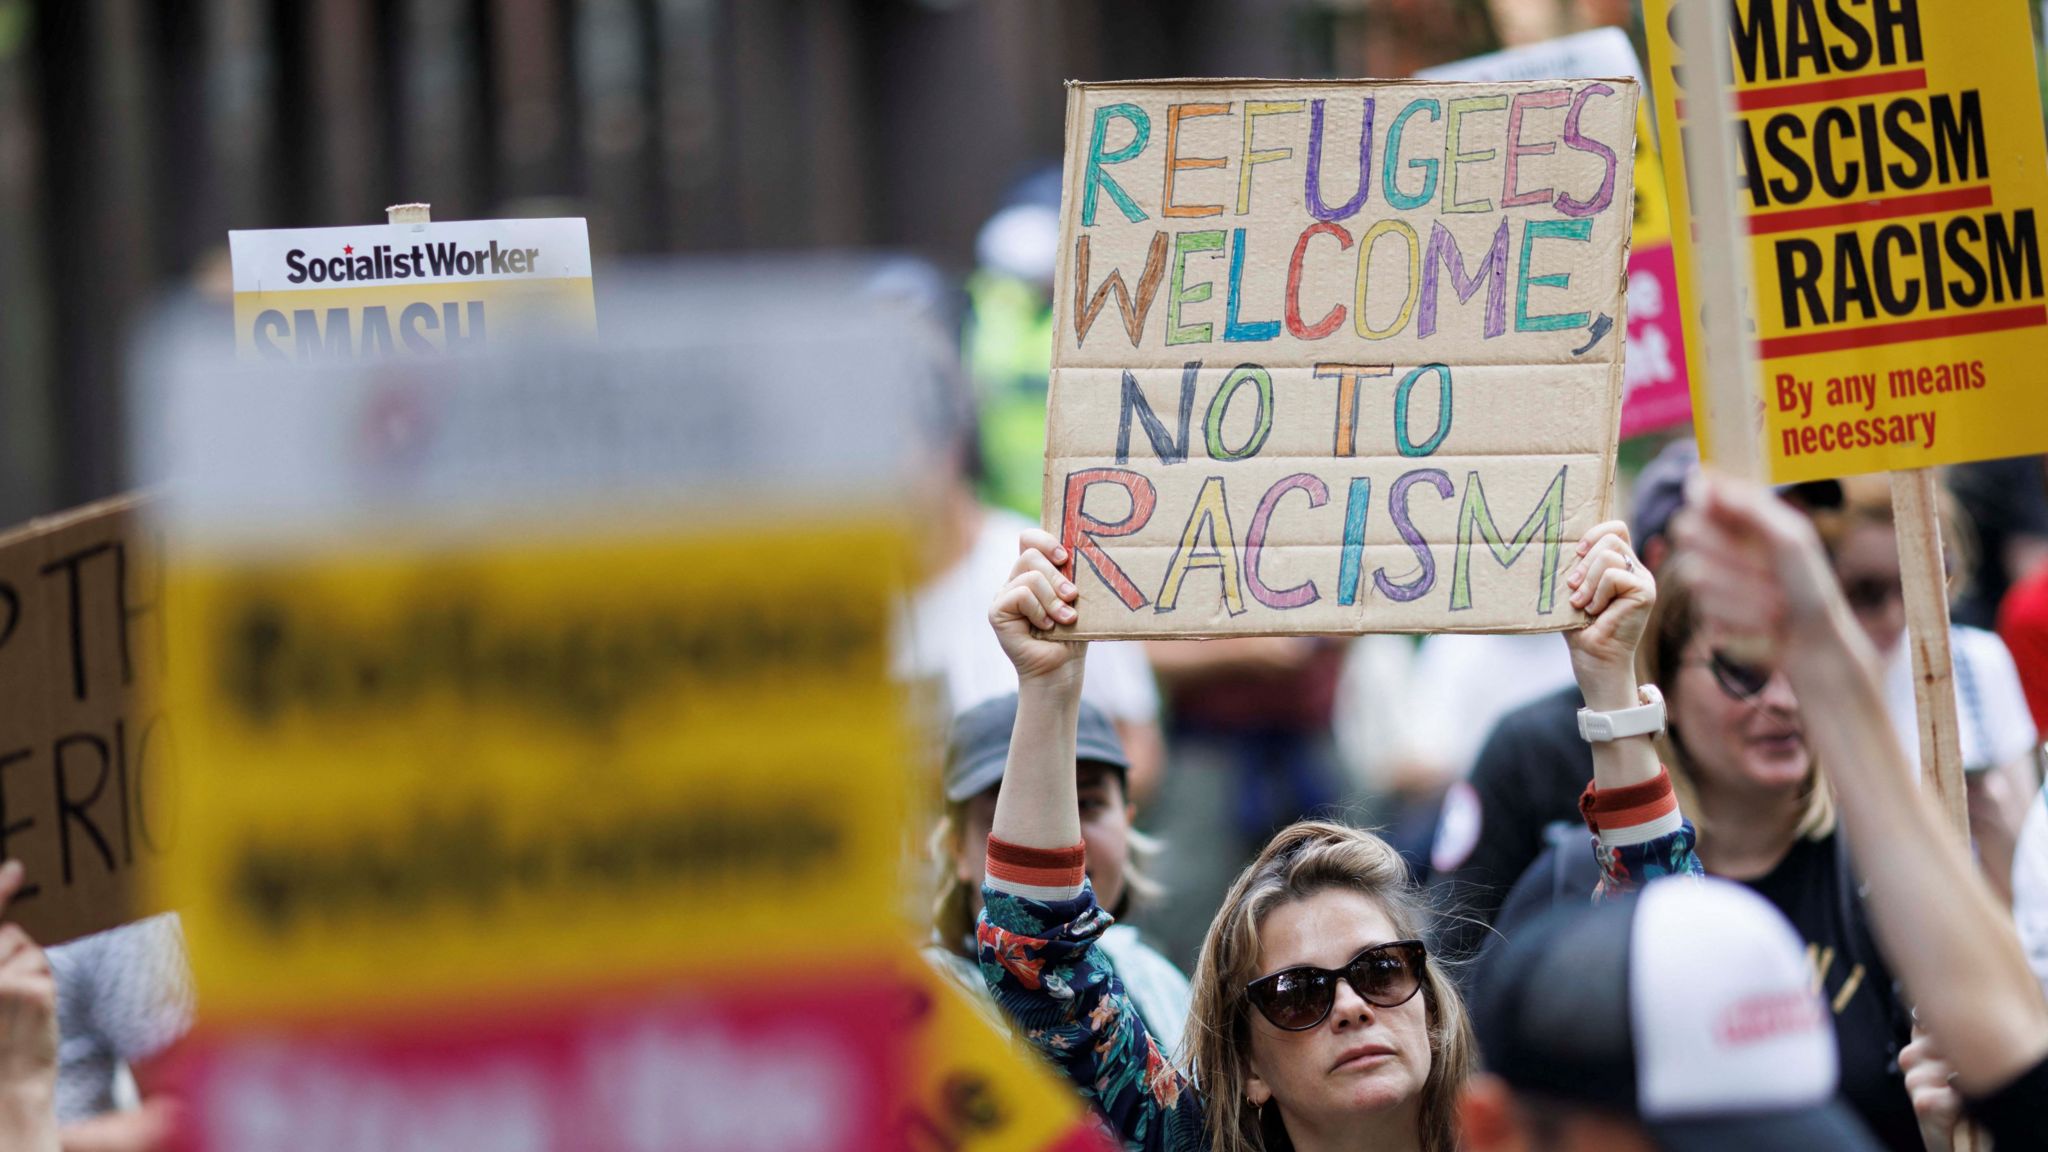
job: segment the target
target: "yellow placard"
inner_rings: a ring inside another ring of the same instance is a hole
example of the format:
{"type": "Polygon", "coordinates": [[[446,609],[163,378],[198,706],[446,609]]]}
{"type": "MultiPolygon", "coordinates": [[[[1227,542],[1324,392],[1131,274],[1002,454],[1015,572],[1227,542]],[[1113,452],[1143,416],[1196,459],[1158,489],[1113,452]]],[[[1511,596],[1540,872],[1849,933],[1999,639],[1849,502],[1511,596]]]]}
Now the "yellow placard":
{"type": "Polygon", "coordinates": [[[892,577],[887,528],[864,524],[764,528],[690,537],[632,534],[412,550],[400,543],[270,560],[179,558],[168,573],[166,706],[181,726],[176,852],[165,859],[159,897],[182,912],[210,1024],[544,998],[558,991],[757,968],[817,953],[826,930],[834,963],[892,955],[895,932],[858,930],[845,920],[892,923],[907,780],[902,710],[887,677],[885,646],[892,577]]]}
{"type": "Polygon", "coordinates": [[[1670,209],[1659,153],[1651,126],[1649,105],[1638,103],[1636,149],[1633,161],[1633,192],[1632,247],[1637,248],[1669,242],[1671,237],[1670,209]]]}
{"type": "Polygon", "coordinates": [[[916,989],[911,1030],[908,1096],[897,1113],[898,1146],[909,1150],[944,1149],[958,1152],[1107,1152],[1114,1146],[1092,1123],[1073,1088],[1015,1037],[998,1030],[953,982],[916,957],[905,957],[905,974],[916,989]]]}
{"type": "MultiPolygon", "coordinates": [[[[1733,0],[1732,25],[1740,207],[1750,228],[1749,308],[1758,342],[1759,390],[1772,478],[1781,482],[2040,452],[2048,448],[2048,392],[2037,385],[2048,342],[2039,228],[2048,207],[2048,169],[2028,12],[2021,0],[1950,3],[1823,4],[1813,0],[1733,0]]],[[[1683,144],[1688,109],[1672,22],[1674,0],[1647,0],[1646,21],[1674,217],[1690,219],[1683,144]]],[[[1692,284],[1692,245],[1727,242],[1679,229],[1674,239],[1682,283],[1692,284]]],[[[1683,310],[1688,347],[1700,338],[1696,304],[1683,310]]],[[[1704,380],[1693,372],[1695,403],[1704,380]]]]}

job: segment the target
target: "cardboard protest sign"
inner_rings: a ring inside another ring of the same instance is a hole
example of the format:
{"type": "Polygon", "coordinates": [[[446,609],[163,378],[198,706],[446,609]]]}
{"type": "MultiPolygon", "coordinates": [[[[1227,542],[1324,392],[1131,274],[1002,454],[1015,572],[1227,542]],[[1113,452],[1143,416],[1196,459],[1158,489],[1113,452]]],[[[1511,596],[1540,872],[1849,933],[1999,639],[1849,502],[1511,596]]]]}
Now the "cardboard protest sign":
{"type": "Polygon", "coordinates": [[[237,346],[241,355],[273,361],[440,354],[474,350],[507,338],[531,339],[540,331],[593,332],[596,326],[587,230],[581,218],[364,225],[334,228],[229,232],[237,346]]]}
{"type": "MultiPolygon", "coordinates": [[[[2048,349],[2048,306],[2044,306],[2040,218],[2048,208],[2048,169],[2028,16],[2024,5],[1935,3],[1919,0],[1843,6],[1806,0],[1731,0],[1739,207],[1747,215],[1751,274],[1748,308],[1757,341],[1758,391],[1771,477],[1784,482],[2038,452],[2048,449],[2048,393],[2035,384],[2048,349]]],[[[1683,150],[1689,114],[1671,0],[1647,0],[1645,14],[1674,216],[1689,219],[1683,150]]],[[[1682,283],[1690,284],[1693,246],[1731,242],[1679,230],[1675,243],[1682,283]]],[[[1682,312],[1690,342],[1701,324],[1691,303],[1682,312]]],[[[1695,372],[1695,405],[1704,404],[1695,372]]]]}
{"type": "Polygon", "coordinates": [[[137,544],[138,501],[130,497],[84,508],[0,535],[0,736],[0,856],[19,858],[26,867],[28,885],[7,913],[46,946],[118,925],[141,914],[136,873],[172,843],[177,827],[162,792],[176,771],[171,729],[161,708],[145,706],[144,681],[159,668],[162,656],[161,569],[137,544]]]}
{"type": "MultiPolygon", "coordinates": [[[[1669,209],[1660,157],[1650,125],[1650,104],[1639,101],[1633,177],[1633,229],[1627,265],[1627,326],[1620,436],[1625,439],[1685,425],[1692,414],[1669,209]]],[[[1514,81],[1626,75],[1641,82],[1644,74],[1626,32],[1607,27],[1420,70],[1417,78],[1450,81],[1514,81]]]]}
{"type": "Polygon", "coordinates": [[[1628,244],[1636,84],[1619,79],[1506,84],[1195,81],[1070,85],[1045,485],[1046,526],[1068,544],[1082,592],[1074,637],[1562,629],[1578,622],[1558,584],[1569,543],[1607,511],[1622,372],[1622,268],[1628,244]]]}

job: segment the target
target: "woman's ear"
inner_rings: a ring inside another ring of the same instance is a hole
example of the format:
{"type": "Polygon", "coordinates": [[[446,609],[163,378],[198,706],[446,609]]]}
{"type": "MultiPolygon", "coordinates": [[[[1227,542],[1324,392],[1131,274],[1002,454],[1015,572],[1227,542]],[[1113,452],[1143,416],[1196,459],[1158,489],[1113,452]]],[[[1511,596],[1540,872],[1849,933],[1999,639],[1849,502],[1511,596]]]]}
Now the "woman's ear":
{"type": "Polygon", "coordinates": [[[1247,1079],[1246,1094],[1248,1099],[1255,1108],[1261,1108],[1271,1100],[1271,1090],[1266,1086],[1255,1069],[1248,1069],[1249,1074],[1247,1079]]]}

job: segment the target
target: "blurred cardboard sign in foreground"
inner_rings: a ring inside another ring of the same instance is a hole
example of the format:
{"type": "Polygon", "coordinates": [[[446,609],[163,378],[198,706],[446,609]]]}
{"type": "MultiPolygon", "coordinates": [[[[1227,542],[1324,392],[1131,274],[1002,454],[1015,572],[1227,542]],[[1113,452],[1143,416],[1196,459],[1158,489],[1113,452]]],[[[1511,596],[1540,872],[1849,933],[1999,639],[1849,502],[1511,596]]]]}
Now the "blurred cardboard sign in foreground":
{"type": "Polygon", "coordinates": [[[579,218],[411,223],[380,223],[346,227],[230,232],[236,346],[242,356],[273,362],[287,362],[461,353],[547,332],[590,333],[596,329],[591,264],[585,221],[579,218]]]}
{"type": "Polygon", "coordinates": [[[162,794],[175,773],[171,728],[160,709],[146,704],[142,682],[160,669],[162,656],[161,569],[138,545],[139,500],[126,497],[36,521],[0,536],[0,741],[0,854],[24,862],[28,885],[6,912],[46,946],[109,928],[139,916],[137,877],[173,839],[176,823],[162,794]]]}
{"type": "Polygon", "coordinates": [[[1087,638],[1392,631],[1547,631],[1580,622],[1558,584],[1570,543],[1609,508],[1623,361],[1623,264],[1628,250],[1637,84],[1618,79],[1515,83],[1180,81],[1070,85],[1045,489],[1046,524],[1075,554],[1081,618],[1067,634],[1087,638]]]}

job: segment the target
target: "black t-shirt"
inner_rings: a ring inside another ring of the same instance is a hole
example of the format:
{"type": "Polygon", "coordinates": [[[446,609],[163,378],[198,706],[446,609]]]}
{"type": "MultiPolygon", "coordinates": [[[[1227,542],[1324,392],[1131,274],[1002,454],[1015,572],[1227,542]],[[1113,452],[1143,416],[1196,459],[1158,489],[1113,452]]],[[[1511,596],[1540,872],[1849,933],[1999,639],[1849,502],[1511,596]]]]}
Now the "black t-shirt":
{"type": "Polygon", "coordinates": [[[2048,1060],[2044,1060],[2004,1088],[1983,1100],[1968,1101],[1968,1111],[1984,1128],[1992,1138],[1995,1152],[2048,1152],[2048,1060]]]}
{"type": "MultiPolygon", "coordinates": [[[[1897,1064],[1898,1054],[1910,1038],[1910,1017],[1869,931],[1864,904],[1854,890],[1845,855],[1835,835],[1816,840],[1800,839],[1770,873],[1745,884],[1776,906],[1806,943],[1808,960],[1833,1014],[1840,1065],[1839,1094],[1858,1114],[1881,1144],[1895,1152],[1925,1152],[1915,1116],[1897,1064]]],[[[1515,886],[1494,925],[1504,936],[1561,900],[1589,900],[1598,879],[1597,862],[1583,832],[1548,848],[1515,886]]]]}
{"type": "MultiPolygon", "coordinates": [[[[1478,826],[1455,833],[1473,845],[1459,864],[1432,877],[1432,886],[1446,910],[1460,915],[1448,918],[1440,945],[1453,955],[1469,955],[1479,950],[1510,888],[1544,850],[1544,828],[1558,820],[1579,824],[1578,798],[1594,775],[1590,747],[1578,734],[1576,712],[1584,705],[1578,687],[1570,686],[1511,711],[1499,721],[1483,745],[1467,783],[1478,811],[1478,826]]],[[[1440,825],[1440,838],[1451,833],[1440,825]]]]}
{"type": "Polygon", "coordinates": [[[1891,976],[1870,933],[1863,904],[1857,895],[1836,835],[1817,840],[1800,839],[1774,870],[1747,884],[1784,913],[1806,943],[1808,960],[1833,1013],[1841,1065],[1840,1092],[1884,1145],[1901,1152],[1925,1149],[1897,1061],[1898,1053],[1910,1039],[1910,1015],[1900,1002],[1891,976]]]}

